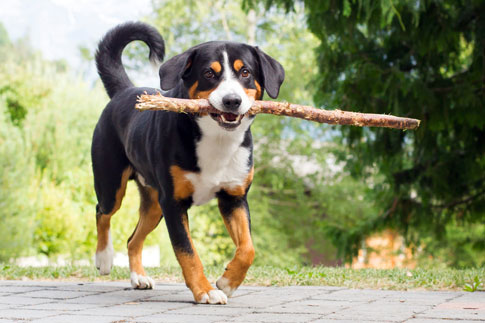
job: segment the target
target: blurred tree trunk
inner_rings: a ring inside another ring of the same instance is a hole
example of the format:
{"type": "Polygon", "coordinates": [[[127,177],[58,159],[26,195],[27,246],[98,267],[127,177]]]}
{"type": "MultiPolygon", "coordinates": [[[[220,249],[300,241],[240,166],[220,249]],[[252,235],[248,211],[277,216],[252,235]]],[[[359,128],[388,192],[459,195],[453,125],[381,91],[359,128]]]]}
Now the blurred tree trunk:
{"type": "Polygon", "coordinates": [[[249,45],[256,45],[256,13],[254,9],[250,9],[248,12],[247,17],[247,31],[248,29],[247,36],[247,40],[249,45]]]}

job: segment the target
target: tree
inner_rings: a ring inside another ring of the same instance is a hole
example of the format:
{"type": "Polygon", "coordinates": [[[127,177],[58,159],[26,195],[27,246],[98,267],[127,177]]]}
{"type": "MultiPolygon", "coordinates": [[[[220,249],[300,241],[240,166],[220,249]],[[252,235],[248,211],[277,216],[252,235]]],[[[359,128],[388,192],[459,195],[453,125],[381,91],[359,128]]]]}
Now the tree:
{"type": "MultiPolygon", "coordinates": [[[[390,226],[398,229],[415,245],[424,241],[430,252],[436,252],[441,248],[467,245],[468,257],[453,255],[446,260],[453,265],[480,265],[485,261],[484,256],[476,257],[485,245],[485,122],[484,114],[485,96],[485,1],[431,0],[427,1],[389,0],[366,1],[358,0],[305,0],[296,3],[304,3],[309,29],[321,41],[317,50],[319,71],[317,79],[318,85],[315,101],[322,106],[415,117],[422,120],[421,128],[414,132],[401,132],[382,129],[338,128],[342,135],[340,142],[348,145],[351,153],[339,156],[346,162],[346,167],[357,177],[366,178],[374,174],[372,196],[381,206],[380,216],[361,230],[363,235],[377,229],[390,226]],[[456,233],[457,227],[461,229],[461,234],[456,233]]],[[[290,11],[294,9],[295,2],[286,0],[246,0],[246,6],[254,6],[256,2],[284,7],[290,11]]],[[[453,252],[444,252],[448,256],[453,252]]]]}

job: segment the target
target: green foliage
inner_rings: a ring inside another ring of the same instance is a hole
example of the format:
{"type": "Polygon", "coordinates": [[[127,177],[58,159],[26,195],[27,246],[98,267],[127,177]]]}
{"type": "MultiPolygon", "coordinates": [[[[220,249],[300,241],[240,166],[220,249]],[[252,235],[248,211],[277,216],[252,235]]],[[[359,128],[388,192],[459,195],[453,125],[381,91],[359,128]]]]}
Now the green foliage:
{"type": "Polygon", "coordinates": [[[0,46],[3,46],[10,43],[9,37],[7,32],[5,28],[1,22],[0,24],[0,46]]]}
{"type": "Polygon", "coordinates": [[[48,94],[49,88],[45,80],[39,82],[36,76],[42,74],[47,66],[43,62],[40,56],[30,50],[24,39],[15,44],[7,43],[0,47],[0,59],[3,63],[0,66],[0,75],[2,75],[0,82],[0,96],[3,100],[6,106],[5,112],[14,125],[20,126],[27,115],[29,109],[35,108],[48,94]]]}
{"type": "Polygon", "coordinates": [[[5,103],[0,101],[0,214],[0,237],[0,261],[7,261],[10,257],[24,254],[31,246],[32,240],[33,220],[32,213],[33,209],[29,199],[29,190],[30,178],[33,174],[33,166],[32,159],[26,158],[28,155],[28,145],[24,143],[23,133],[11,123],[7,116],[5,103]]]}
{"type": "Polygon", "coordinates": [[[465,284],[465,286],[463,288],[464,291],[472,292],[476,292],[480,287],[483,283],[481,278],[477,275],[473,278],[472,282],[465,284]]]}
{"type": "Polygon", "coordinates": [[[83,258],[92,253],[94,242],[94,216],[85,219],[85,213],[93,214],[94,197],[89,159],[90,137],[98,114],[106,98],[99,87],[94,93],[82,83],[63,71],[65,67],[62,62],[47,62],[38,54],[33,52],[25,41],[15,43],[7,43],[0,47],[0,53],[3,63],[0,68],[0,156],[2,166],[0,176],[0,217],[2,224],[0,231],[4,238],[0,240],[0,259],[4,261],[18,256],[41,253],[46,255],[69,254],[73,259],[83,258]]]}
{"type": "MultiPolygon", "coordinates": [[[[483,265],[484,235],[469,233],[468,228],[478,225],[482,233],[485,210],[485,136],[483,112],[485,97],[483,85],[484,39],[485,21],[479,14],[485,10],[484,1],[379,1],[343,0],[337,1],[305,0],[304,4],[309,28],[321,42],[317,49],[318,77],[318,90],[315,96],[316,102],[324,106],[375,113],[388,113],[422,119],[421,127],[415,132],[401,132],[384,129],[338,128],[342,135],[340,143],[347,144],[352,153],[340,156],[349,171],[358,178],[368,178],[377,173],[383,177],[367,197],[376,200],[381,207],[380,214],[365,225],[361,234],[366,234],[383,227],[393,227],[401,232],[415,245],[424,245],[431,254],[446,254],[452,256],[436,259],[455,266],[483,265]],[[457,246],[467,244],[467,259],[456,250],[457,246]]],[[[291,11],[295,8],[294,2],[283,0],[261,0],[267,7],[275,4],[291,11]]],[[[358,240],[349,241],[349,248],[357,247],[358,240]]],[[[246,5],[254,6],[256,1],[246,1],[246,5]]]]}

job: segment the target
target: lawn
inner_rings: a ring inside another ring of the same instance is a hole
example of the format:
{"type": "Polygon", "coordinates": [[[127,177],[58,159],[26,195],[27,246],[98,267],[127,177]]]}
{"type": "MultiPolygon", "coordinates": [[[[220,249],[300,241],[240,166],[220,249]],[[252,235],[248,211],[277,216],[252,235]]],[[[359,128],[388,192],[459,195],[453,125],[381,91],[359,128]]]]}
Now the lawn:
{"type": "MultiPolygon", "coordinates": [[[[266,266],[253,266],[248,273],[244,285],[274,286],[305,285],[315,285],[338,286],[352,288],[361,288],[403,290],[417,289],[426,290],[485,290],[485,268],[467,269],[417,269],[413,270],[401,269],[357,269],[326,267],[316,267],[282,268],[266,266]]],[[[129,286],[129,269],[124,267],[114,267],[110,276],[100,276],[94,266],[24,267],[6,264],[0,265],[0,280],[30,280],[113,281],[126,280],[129,286]]],[[[168,266],[146,268],[147,273],[158,282],[183,282],[180,267],[168,266]]],[[[215,282],[224,269],[220,266],[206,266],[205,272],[211,282],[215,282]]]]}

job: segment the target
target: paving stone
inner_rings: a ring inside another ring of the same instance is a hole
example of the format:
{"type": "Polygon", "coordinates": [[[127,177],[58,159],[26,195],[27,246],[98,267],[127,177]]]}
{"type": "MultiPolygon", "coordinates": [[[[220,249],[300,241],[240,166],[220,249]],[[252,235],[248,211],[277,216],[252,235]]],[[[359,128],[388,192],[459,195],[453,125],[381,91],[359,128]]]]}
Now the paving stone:
{"type": "Polygon", "coordinates": [[[377,300],[366,303],[373,308],[388,308],[407,309],[411,308],[425,310],[430,309],[437,305],[442,303],[442,301],[436,302],[424,302],[426,301],[421,302],[411,299],[412,300],[393,299],[395,300],[385,299],[381,299],[377,300]]]}
{"type": "Polygon", "coordinates": [[[129,296],[123,297],[111,295],[97,294],[95,295],[91,295],[74,299],[65,300],[66,303],[81,304],[88,304],[105,305],[103,306],[110,305],[121,304],[132,301],[136,301],[139,300],[133,297],[127,297],[129,296]]]}
{"type": "Polygon", "coordinates": [[[228,307],[223,305],[196,304],[198,305],[187,306],[177,309],[171,310],[164,313],[171,314],[198,315],[215,315],[232,316],[236,316],[250,313],[255,310],[251,308],[238,308],[228,307]]]}
{"type": "Polygon", "coordinates": [[[39,289],[38,287],[20,286],[17,286],[4,284],[0,284],[0,293],[4,293],[8,294],[17,293],[27,292],[36,290],[40,290],[39,289]]]}
{"type": "Polygon", "coordinates": [[[427,309],[429,307],[411,307],[394,304],[386,306],[375,306],[371,303],[369,304],[352,306],[335,312],[335,313],[325,316],[325,318],[332,319],[343,319],[366,320],[381,320],[393,322],[400,322],[411,318],[427,309]]]}
{"type": "Polygon", "coordinates": [[[83,292],[75,291],[70,291],[60,290],[54,289],[56,290],[39,290],[28,292],[21,294],[22,297],[40,298],[49,299],[58,299],[60,300],[77,298],[90,295],[95,295],[97,292],[89,292],[81,291],[83,292]]]}
{"type": "Polygon", "coordinates": [[[392,302],[399,301],[400,303],[407,304],[425,305],[434,306],[450,301],[460,296],[460,293],[446,292],[432,292],[420,291],[418,292],[411,291],[407,292],[396,292],[378,301],[383,303],[388,302],[392,302]]]}
{"type": "Polygon", "coordinates": [[[72,312],[73,311],[77,311],[91,309],[99,307],[101,307],[101,305],[91,304],[83,304],[73,303],[61,302],[57,301],[55,302],[45,303],[34,305],[32,305],[22,306],[22,309],[41,310],[53,310],[65,312],[66,311],[72,312]]]}
{"type": "Polygon", "coordinates": [[[89,282],[85,283],[61,282],[31,282],[8,281],[0,283],[0,321],[31,320],[37,322],[157,322],[341,322],[397,322],[432,323],[443,320],[465,322],[476,322],[485,319],[485,293],[406,291],[360,290],[319,286],[261,287],[253,286],[242,286],[229,301],[228,305],[194,305],[192,293],[182,284],[158,284],[154,290],[132,290],[127,282],[89,282]]]}
{"type": "Polygon", "coordinates": [[[17,309],[7,309],[3,310],[0,314],[0,318],[2,319],[19,320],[26,320],[44,318],[52,316],[62,313],[53,311],[35,310],[29,310],[21,309],[15,308],[17,309]]]}
{"type": "MultiPolygon", "coordinates": [[[[418,318],[415,318],[405,321],[407,323],[442,323],[445,321],[442,319],[432,319],[418,318]]],[[[448,319],[444,322],[449,323],[453,322],[460,323],[477,323],[477,321],[475,320],[460,320],[462,319],[456,320],[450,320],[448,319]]]]}
{"type": "Polygon", "coordinates": [[[374,319],[376,320],[367,320],[357,319],[359,320],[353,319],[330,319],[326,317],[312,321],[310,322],[313,323],[326,323],[330,322],[339,323],[356,323],[356,321],[359,323],[388,323],[389,321],[374,319]]]}
{"type": "Polygon", "coordinates": [[[455,298],[456,301],[461,301],[461,302],[465,301],[474,302],[480,301],[481,302],[485,302],[485,291],[479,291],[475,292],[464,292],[460,294],[460,296],[455,298]]]}
{"type": "Polygon", "coordinates": [[[310,299],[312,300],[308,300],[296,301],[287,303],[280,305],[274,306],[270,306],[263,308],[257,309],[256,312],[288,313],[302,314],[318,314],[323,315],[332,313],[349,306],[349,302],[339,301],[316,300],[310,299]]]}
{"type": "Polygon", "coordinates": [[[133,301],[118,305],[106,306],[80,310],[75,314],[86,315],[100,315],[98,316],[110,315],[114,316],[119,315],[130,317],[134,317],[151,315],[156,313],[160,313],[179,308],[186,306],[186,304],[172,303],[167,303],[139,302],[133,301]]]}
{"type": "Polygon", "coordinates": [[[128,288],[129,289],[122,289],[114,290],[103,292],[99,292],[98,295],[105,295],[109,297],[115,297],[126,298],[126,297],[134,299],[146,299],[152,297],[160,296],[165,295],[170,295],[174,293],[173,291],[169,290],[156,289],[148,290],[144,290],[128,288]]]}
{"type": "Polygon", "coordinates": [[[75,283],[68,283],[60,281],[3,281],[0,285],[1,286],[5,286],[20,287],[18,286],[27,287],[40,289],[51,288],[57,288],[59,287],[59,283],[63,285],[68,285],[73,284],[75,283]],[[21,283],[21,285],[18,284],[21,283]]]}
{"type": "Polygon", "coordinates": [[[137,317],[136,320],[130,320],[129,322],[145,323],[152,322],[160,323],[161,322],[167,323],[176,322],[178,323],[183,322],[195,322],[199,323],[218,322],[228,322],[232,318],[228,316],[208,315],[192,315],[170,314],[165,313],[151,316],[137,317]]]}
{"type": "Polygon", "coordinates": [[[0,297],[0,304],[13,304],[18,306],[21,305],[33,305],[37,304],[46,303],[50,301],[45,299],[39,298],[33,298],[18,296],[12,295],[8,295],[10,296],[6,296],[0,297]]]}
{"type": "Polygon", "coordinates": [[[13,308],[20,306],[16,304],[0,304],[0,310],[6,309],[10,309],[13,308]]]}
{"type": "Polygon", "coordinates": [[[314,314],[300,314],[296,315],[277,313],[279,314],[271,313],[252,313],[233,318],[228,322],[282,322],[280,323],[287,322],[309,322],[318,319],[320,315],[314,314]]]}
{"type": "Polygon", "coordinates": [[[243,285],[239,287],[235,293],[237,293],[237,291],[246,290],[257,291],[261,291],[268,287],[259,286],[243,285]]]}
{"type": "Polygon", "coordinates": [[[92,316],[88,315],[66,314],[59,315],[33,320],[33,322],[40,323],[67,323],[65,322],[74,323],[82,323],[91,322],[102,323],[121,322],[125,322],[126,318],[122,316],[92,316]]]}
{"type": "Polygon", "coordinates": [[[79,284],[67,285],[61,285],[56,288],[59,290],[68,291],[91,292],[95,293],[98,292],[103,292],[116,291],[121,290],[128,289],[132,290],[131,286],[128,283],[123,286],[114,285],[110,285],[107,283],[77,283],[79,284]]]}
{"type": "Polygon", "coordinates": [[[307,290],[293,291],[290,289],[268,288],[260,292],[257,292],[239,297],[231,298],[229,300],[227,306],[234,307],[247,307],[264,308],[270,306],[274,306],[289,302],[300,300],[320,295],[318,291],[311,289],[307,290]]]}
{"type": "Polygon", "coordinates": [[[173,291],[170,293],[164,293],[160,295],[155,296],[146,298],[142,301],[149,302],[173,302],[189,304],[194,304],[194,300],[193,295],[190,291],[186,290],[182,291],[173,291]]]}
{"type": "Polygon", "coordinates": [[[166,290],[175,290],[182,291],[187,289],[186,285],[182,283],[172,283],[168,284],[165,283],[161,284],[157,284],[155,285],[155,289],[166,290]]]}
{"type": "Polygon", "coordinates": [[[369,290],[347,289],[339,290],[326,294],[320,294],[311,297],[314,299],[322,299],[335,300],[352,301],[367,302],[385,298],[388,296],[393,294],[393,291],[379,290],[369,290]]]}
{"type": "Polygon", "coordinates": [[[232,299],[244,296],[249,295],[256,293],[261,292],[261,290],[251,289],[253,290],[241,290],[239,289],[234,292],[234,294],[229,298],[232,299]]]}
{"type": "Polygon", "coordinates": [[[477,310],[472,308],[468,309],[449,309],[435,308],[418,315],[416,315],[416,318],[426,318],[454,320],[462,319],[469,320],[485,320],[485,310],[477,310]]]}
{"type": "Polygon", "coordinates": [[[66,302],[71,303],[98,304],[105,305],[123,304],[127,302],[138,301],[149,298],[149,295],[135,290],[132,290],[128,292],[123,291],[119,291],[109,292],[85,296],[66,300],[66,302]]]}

